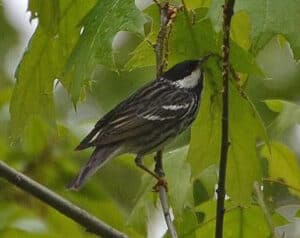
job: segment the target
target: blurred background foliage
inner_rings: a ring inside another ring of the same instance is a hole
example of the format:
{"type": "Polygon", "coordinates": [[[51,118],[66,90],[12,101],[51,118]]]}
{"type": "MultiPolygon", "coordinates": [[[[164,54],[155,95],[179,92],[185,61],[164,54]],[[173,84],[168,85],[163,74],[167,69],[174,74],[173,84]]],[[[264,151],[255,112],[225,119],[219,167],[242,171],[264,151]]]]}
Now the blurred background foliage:
{"type": "MultiPolygon", "coordinates": [[[[130,237],[162,237],[166,230],[157,197],[151,190],[155,181],[135,167],[132,155],[124,155],[112,161],[99,171],[79,193],[66,191],[64,187],[70,180],[89,156],[90,151],[76,152],[72,151],[82,137],[91,128],[98,118],[144,83],[155,78],[155,56],[149,42],[155,43],[159,25],[158,9],[148,1],[136,1],[137,9],[133,1],[89,0],[56,0],[50,1],[28,0],[28,7],[33,23],[38,23],[19,65],[14,76],[9,65],[18,65],[19,58],[12,56],[22,41],[22,34],[7,16],[8,0],[0,3],[0,112],[0,159],[79,205],[114,227],[126,233],[130,237]]],[[[298,62],[300,45],[297,35],[297,23],[300,17],[300,1],[255,1],[239,0],[232,24],[232,65],[239,74],[241,87],[250,99],[243,98],[236,82],[232,78],[230,100],[230,141],[227,187],[228,199],[226,203],[225,228],[225,237],[268,237],[275,236],[291,238],[300,237],[299,220],[300,172],[299,167],[300,117],[299,98],[300,80],[300,67],[298,62]],[[253,192],[254,181],[260,182],[261,190],[253,192]]],[[[186,132],[173,143],[164,156],[166,174],[169,182],[169,197],[179,237],[213,237],[215,216],[215,194],[220,146],[221,96],[221,73],[218,61],[210,60],[206,68],[206,84],[199,115],[191,131],[186,132]]],[[[0,237],[94,237],[72,221],[0,179],[0,237]]],[[[221,44],[221,0],[186,0],[187,13],[179,10],[170,40],[169,66],[185,59],[197,58],[208,52],[219,53],[221,44]]],[[[153,166],[152,157],[148,156],[145,161],[148,166],[153,166]]],[[[182,1],[172,1],[174,5],[182,1]]]]}

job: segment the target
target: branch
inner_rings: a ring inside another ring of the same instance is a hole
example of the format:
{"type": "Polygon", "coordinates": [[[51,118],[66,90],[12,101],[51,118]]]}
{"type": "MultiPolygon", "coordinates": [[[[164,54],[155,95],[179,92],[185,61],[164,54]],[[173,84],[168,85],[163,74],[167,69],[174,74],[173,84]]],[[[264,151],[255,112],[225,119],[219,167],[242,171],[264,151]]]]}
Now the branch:
{"type": "Polygon", "coordinates": [[[87,231],[106,238],[127,238],[127,236],[106,224],[95,217],[91,215],[86,211],[78,207],[62,197],[40,184],[21,173],[8,166],[8,165],[1,161],[0,162],[0,177],[6,179],[9,183],[13,184],[18,187],[22,190],[28,193],[37,198],[48,205],[52,207],[64,215],[86,228],[87,231]]]}
{"type": "Polygon", "coordinates": [[[223,8],[223,34],[222,57],[223,61],[222,65],[223,85],[223,97],[222,120],[222,132],[221,151],[221,155],[219,169],[219,177],[217,193],[217,204],[216,217],[215,238],[223,238],[223,223],[225,210],[224,206],[225,194],[225,185],[226,173],[227,161],[229,142],[228,130],[229,116],[228,109],[229,87],[229,80],[230,66],[229,62],[230,42],[230,28],[231,20],[233,13],[234,4],[235,0],[225,0],[225,4],[223,8]]]}
{"type": "MultiPolygon", "coordinates": [[[[170,234],[172,238],[176,238],[178,237],[176,231],[176,230],[172,222],[172,218],[171,218],[167,195],[166,188],[162,185],[158,187],[159,191],[160,200],[162,207],[163,212],[168,229],[170,234]]],[[[165,177],[164,176],[162,161],[162,152],[161,150],[157,152],[155,158],[156,163],[155,168],[156,173],[161,177],[165,177]]]]}
{"type": "MultiPolygon", "coordinates": [[[[157,79],[159,79],[163,73],[167,66],[168,52],[168,40],[171,32],[172,26],[173,21],[176,16],[177,10],[175,7],[170,6],[168,2],[163,5],[156,1],[155,2],[159,8],[160,14],[160,29],[158,34],[156,43],[154,48],[156,55],[156,67],[157,79]]],[[[163,186],[158,186],[159,192],[160,200],[168,230],[172,238],[176,238],[178,237],[170,215],[166,188],[163,186]]],[[[161,150],[156,153],[155,158],[155,171],[159,177],[163,178],[164,176],[162,160],[162,152],[161,150]]]]}
{"type": "Polygon", "coordinates": [[[172,26],[173,21],[176,16],[177,12],[177,8],[170,6],[168,2],[163,5],[163,6],[159,4],[158,5],[160,13],[160,28],[154,50],[155,50],[156,56],[156,66],[157,78],[159,79],[163,73],[167,66],[168,52],[168,40],[171,32],[172,26]]]}

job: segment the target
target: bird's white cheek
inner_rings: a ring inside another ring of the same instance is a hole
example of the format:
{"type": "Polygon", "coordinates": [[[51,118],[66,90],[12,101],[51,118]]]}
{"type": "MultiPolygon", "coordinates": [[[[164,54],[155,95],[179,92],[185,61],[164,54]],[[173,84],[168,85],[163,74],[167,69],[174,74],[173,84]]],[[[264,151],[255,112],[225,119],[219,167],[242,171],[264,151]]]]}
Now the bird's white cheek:
{"type": "Polygon", "coordinates": [[[185,88],[192,88],[196,86],[197,86],[198,82],[200,78],[201,73],[200,69],[198,69],[194,71],[188,76],[187,76],[181,80],[176,81],[177,85],[178,83],[180,87],[185,88]]]}

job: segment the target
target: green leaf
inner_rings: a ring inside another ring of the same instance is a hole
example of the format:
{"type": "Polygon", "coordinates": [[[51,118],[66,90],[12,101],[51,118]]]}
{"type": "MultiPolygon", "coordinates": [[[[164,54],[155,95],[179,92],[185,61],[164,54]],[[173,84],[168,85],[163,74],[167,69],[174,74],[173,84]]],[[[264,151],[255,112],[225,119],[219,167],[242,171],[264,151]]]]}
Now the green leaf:
{"type": "Polygon", "coordinates": [[[268,150],[264,147],[262,151],[262,156],[268,160],[268,171],[269,179],[278,180],[284,183],[286,183],[289,190],[292,193],[299,196],[300,194],[299,190],[300,188],[300,168],[297,159],[295,155],[289,148],[282,144],[273,142],[271,144],[271,148],[272,154],[270,155],[268,154],[268,150]],[[294,187],[299,191],[292,189],[294,187]]]}
{"type": "Polygon", "coordinates": [[[237,1],[235,8],[235,11],[246,10],[250,17],[252,25],[252,37],[253,41],[254,49],[257,52],[272,38],[277,34],[281,34],[285,36],[290,43],[296,58],[299,59],[300,55],[300,40],[297,33],[298,29],[297,25],[294,23],[300,21],[300,1],[298,0],[291,1],[271,0],[255,0],[251,1],[245,0],[237,1]]]}
{"type": "MultiPolygon", "coordinates": [[[[168,61],[171,66],[181,61],[188,59],[198,58],[208,52],[216,52],[219,50],[217,43],[219,39],[214,35],[209,21],[201,21],[201,16],[203,11],[197,10],[196,15],[195,24],[193,25],[183,12],[179,12],[176,17],[169,40],[169,56],[168,61]]],[[[160,27],[159,18],[157,11],[154,7],[151,7],[144,12],[152,19],[152,26],[150,34],[147,37],[137,48],[133,53],[133,56],[127,64],[125,69],[131,69],[137,67],[143,67],[153,65],[155,65],[155,55],[153,47],[149,45],[148,41],[156,44],[156,38],[160,27]]]]}
{"type": "Polygon", "coordinates": [[[192,201],[192,186],[190,181],[191,175],[191,170],[190,166],[186,161],[188,151],[188,147],[183,147],[181,148],[170,152],[164,157],[165,170],[169,185],[170,203],[173,209],[175,215],[181,215],[185,206],[192,206],[193,202],[192,201]],[[180,193],[177,192],[180,191],[180,193]]]}
{"type": "Polygon", "coordinates": [[[260,162],[257,153],[257,141],[259,140],[268,143],[268,140],[265,128],[258,114],[250,102],[243,98],[235,88],[231,87],[230,89],[229,106],[229,134],[230,144],[228,153],[227,176],[227,193],[234,201],[241,204],[250,202],[252,191],[254,181],[259,179],[260,175],[260,162]]]}
{"type": "Polygon", "coordinates": [[[31,119],[25,127],[24,134],[24,145],[23,143],[24,151],[26,152],[32,156],[37,155],[42,152],[50,138],[48,124],[45,123],[41,118],[37,117],[32,117],[31,119]]]}
{"type": "MultiPolygon", "coordinates": [[[[195,207],[194,209],[196,212],[200,212],[204,214],[204,219],[199,223],[200,227],[213,220],[215,220],[216,216],[216,207],[217,203],[216,199],[213,198],[195,207]]],[[[239,207],[237,204],[229,200],[225,200],[225,206],[227,213],[228,213],[235,209],[238,209],[239,207]]]]}
{"type": "Polygon", "coordinates": [[[43,26],[47,31],[50,34],[55,34],[58,29],[58,27],[61,15],[60,6],[59,0],[45,1],[44,2],[37,0],[30,0],[29,3],[28,9],[31,13],[31,17],[30,20],[35,19],[33,18],[38,18],[39,22],[39,25],[43,26]]]}
{"type": "Polygon", "coordinates": [[[269,109],[275,112],[279,112],[278,113],[283,111],[284,107],[284,102],[281,100],[273,100],[269,99],[271,100],[265,100],[265,102],[269,109]]]}
{"type": "Polygon", "coordinates": [[[186,208],[183,213],[181,217],[175,219],[175,221],[176,231],[178,232],[178,236],[180,237],[189,238],[196,238],[195,228],[197,225],[197,218],[193,210],[186,208]]]}
{"type": "MultiPolygon", "coordinates": [[[[120,208],[119,203],[115,201],[112,197],[103,190],[101,185],[95,183],[94,188],[85,187],[85,189],[79,193],[67,191],[63,191],[66,190],[60,186],[61,192],[64,196],[68,198],[75,203],[81,206],[104,222],[125,233],[130,237],[135,237],[139,238],[144,237],[138,234],[137,229],[129,227],[126,223],[126,215],[123,209],[120,208]]],[[[84,229],[73,221],[64,216],[60,215],[57,211],[52,211],[52,210],[48,212],[47,220],[51,226],[50,229],[54,230],[57,235],[58,231],[61,236],[68,236],[71,232],[74,237],[94,237],[94,234],[87,233],[84,229]]]]}
{"type": "Polygon", "coordinates": [[[159,11],[157,10],[157,6],[153,4],[153,5],[149,6],[144,12],[146,17],[147,17],[148,24],[146,25],[150,25],[150,31],[145,38],[145,40],[140,44],[137,47],[131,54],[132,56],[125,66],[125,70],[132,70],[136,68],[151,66],[155,65],[155,57],[154,50],[151,44],[150,43],[154,44],[156,42],[156,38],[159,30],[160,24],[159,19],[160,19],[159,15],[159,11]]]}
{"type": "Polygon", "coordinates": [[[300,123],[300,106],[296,104],[282,100],[265,100],[265,101],[267,105],[271,110],[279,113],[278,115],[272,123],[270,129],[272,132],[273,136],[275,136],[275,134],[278,138],[279,136],[284,134],[287,130],[292,128],[296,125],[300,123]]]}
{"type": "Polygon", "coordinates": [[[235,71],[252,75],[259,76],[263,76],[263,72],[261,70],[258,66],[255,59],[251,53],[242,48],[233,41],[229,42],[231,43],[230,61],[235,71]]]}
{"type": "Polygon", "coordinates": [[[221,106],[220,95],[217,95],[209,84],[209,81],[205,81],[204,94],[201,99],[200,110],[195,122],[194,122],[192,126],[190,146],[189,149],[188,160],[191,165],[192,173],[193,177],[197,178],[200,173],[206,168],[213,164],[217,164],[220,156],[221,124],[221,106]]]}
{"type": "MultiPolygon", "coordinates": [[[[51,125],[55,126],[55,111],[53,99],[53,85],[56,78],[60,79],[61,73],[68,58],[79,36],[79,29],[76,27],[80,20],[93,5],[94,0],[85,1],[81,0],[74,1],[68,0],[63,0],[58,2],[60,3],[61,16],[59,21],[59,25],[50,28],[57,28],[56,32],[52,34],[45,28],[43,24],[39,24],[34,34],[31,39],[26,51],[18,67],[16,74],[17,81],[12,95],[10,109],[12,134],[14,138],[22,137],[26,125],[34,118],[40,118],[40,120],[44,120],[51,125]]],[[[43,16],[48,9],[43,8],[39,14],[43,16]]]]}
{"type": "Polygon", "coordinates": [[[193,187],[194,203],[196,206],[203,202],[212,198],[215,196],[215,185],[217,184],[218,178],[218,169],[216,165],[212,165],[207,168],[203,170],[202,171],[194,182],[193,187]]]}
{"type": "MultiPolygon", "coordinates": [[[[270,227],[266,220],[265,215],[259,206],[253,205],[242,207],[233,202],[226,200],[225,205],[224,231],[223,236],[226,237],[251,237],[255,234],[259,237],[270,237],[271,232],[270,227]],[[254,227],[257,226],[257,229],[254,227]]],[[[195,210],[203,214],[204,219],[198,224],[197,229],[197,237],[212,237],[215,231],[216,213],[216,200],[210,200],[195,208],[195,210]]],[[[282,225],[287,224],[287,220],[276,212],[271,217],[273,225],[278,226],[282,225]]]]}
{"type": "MultiPolygon", "coordinates": [[[[280,41],[279,37],[274,37],[260,52],[257,56],[257,62],[260,68],[264,70],[265,77],[256,77],[250,76],[247,85],[247,91],[249,95],[255,102],[256,105],[262,108],[266,108],[264,101],[269,99],[274,100],[283,100],[298,103],[300,86],[299,82],[300,72],[300,65],[294,59],[291,48],[287,41],[281,42],[280,41]]],[[[273,117],[277,115],[273,113],[269,113],[273,117]]],[[[266,114],[266,109],[261,113],[266,114]]],[[[273,121],[269,119],[271,123],[273,121]]]]}
{"type": "MultiPolygon", "coordinates": [[[[249,101],[248,101],[241,96],[235,87],[230,87],[229,108],[229,134],[230,144],[228,153],[227,176],[226,185],[227,183],[227,194],[232,200],[240,204],[248,204],[251,200],[253,182],[259,178],[260,174],[260,162],[257,156],[256,145],[258,139],[267,141],[266,131],[259,116],[249,101]]],[[[214,96],[209,86],[206,86],[200,107],[200,112],[198,117],[192,127],[191,144],[188,159],[192,166],[192,175],[197,178],[202,170],[211,165],[217,164],[220,158],[221,124],[221,95],[214,96]]]]}
{"type": "Polygon", "coordinates": [[[97,64],[105,65],[111,69],[116,70],[116,67],[113,56],[112,42],[116,34],[120,31],[129,31],[142,36],[144,35],[144,24],[146,20],[143,14],[138,10],[133,1],[129,0],[101,0],[103,1],[98,1],[94,8],[93,8],[80,24],[81,30],[81,36],[69,59],[66,69],[64,80],[64,84],[68,89],[75,104],[79,98],[82,87],[87,80],[91,78],[91,74],[97,64]]]}
{"type": "MultiPolygon", "coordinates": [[[[199,58],[208,52],[219,53],[221,46],[221,34],[215,32],[209,19],[203,19],[207,10],[202,8],[195,11],[195,22],[193,25],[191,22],[192,15],[186,16],[183,12],[179,12],[176,17],[169,40],[169,56],[168,61],[170,66],[187,59],[199,58]]],[[[143,67],[155,65],[155,55],[153,47],[149,43],[149,41],[155,44],[158,31],[159,31],[159,19],[157,9],[151,7],[144,12],[152,19],[152,26],[150,34],[146,38],[136,49],[132,54],[134,55],[125,66],[125,69],[131,70],[137,67],[143,67]]],[[[263,75],[257,66],[254,58],[250,53],[232,41],[231,61],[233,66],[238,72],[249,73],[256,75],[263,75]]]]}
{"type": "Polygon", "coordinates": [[[185,0],[185,5],[187,8],[188,9],[195,9],[199,8],[208,7],[210,3],[210,0],[187,0],[186,2],[185,0]]]}
{"type": "MultiPolygon", "coordinates": [[[[190,178],[191,174],[189,165],[185,159],[187,155],[188,149],[186,146],[181,148],[167,153],[164,153],[163,158],[164,167],[169,189],[168,195],[169,199],[169,204],[172,208],[176,219],[179,219],[177,225],[179,226],[183,222],[182,217],[184,213],[184,209],[188,206],[188,207],[192,207],[193,202],[192,193],[192,186],[190,182],[190,178]]],[[[146,222],[145,217],[150,216],[153,212],[153,200],[157,201],[158,197],[157,194],[153,194],[151,191],[156,181],[151,177],[147,174],[145,174],[144,177],[140,192],[138,193],[136,201],[136,205],[132,211],[132,212],[128,221],[136,227],[140,227],[141,230],[145,228],[145,224],[146,222]]]]}
{"type": "MultiPolygon", "coordinates": [[[[251,34],[253,50],[256,53],[266,45],[276,34],[283,34],[290,43],[296,58],[299,59],[300,55],[300,41],[297,32],[297,27],[294,23],[300,21],[300,0],[291,1],[271,0],[255,0],[251,1],[245,0],[236,1],[235,8],[235,13],[239,13],[239,11],[246,11],[249,15],[251,22],[251,34]]],[[[213,0],[209,9],[207,17],[211,19],[214,27],[217,31],[221,31],[222,17],[222,5],[225,1],[217,0],[213,0]]]]}
{"type": "Polygon", "coordinates": [[[134,162],[134,157],[129,155],[123,155],[112,161],[102,168],[97,174],[96,179],[93,184],[96,191],[100,183],[108,195],[116,202],[121,206],[124,211],[132,212],[131,211],[135,205],[135,201],[134,200],[139,190],[139,186],[141,186],[141,172],[139,168],[138,169],[134,162]],[[112,177],[112,173],[114,176],[112,177]]]}
{"type": "Polygon", "coordinates": [[[240,11],[236,13],[232,19],[231,26],[230,31],[231,29],[231,39],[244,49],[248,50],[251,45],[250,32],[251,34],[251,23],[246,11],[240,11]]]}
{"type": "MultiPolygon", "coordinates": [[[[241,207],[238,207],[230,209],[225,213],[224,224],[224,229],[223,236],[224,238],[241,237],[245,238],[262,237],[269,237],[270,231],[267,223],[265,220],[264,215],[259,207],[254,206],[250,206],[245,208],[241,207]]],[[[212,237],[212,234],[214,234],[215,226],[215,218],[213,219],[209,219],[201,225],[197,232],[197,237],[212,237]]]]}
{"type": "MultiPolygon", "coordinates": [[[[7,60],[8,53],[17,42],[18,44],[18,36],[16,30],[11,24],[6,15],[6,9],[5,4],[1,4],[0,7],[0,28],[3,33],[0,40],[0,61],[3,62],[7,60]]],[[[0,67],[0,79],[1,87],[5,86],[6,85],[5,81],[9,79],[6,78],[6,73],[3,71],[7,70],[7,66],[3,63],[2,63],[0,67]]]]}

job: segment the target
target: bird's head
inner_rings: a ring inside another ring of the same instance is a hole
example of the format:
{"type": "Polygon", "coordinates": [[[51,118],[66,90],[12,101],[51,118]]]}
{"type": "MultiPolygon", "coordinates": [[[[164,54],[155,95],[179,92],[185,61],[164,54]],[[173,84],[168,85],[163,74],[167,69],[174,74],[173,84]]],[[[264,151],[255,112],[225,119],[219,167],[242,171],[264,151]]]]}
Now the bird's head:
{"type": "Polygon", "coordinates": [[[187,60],[179,63],[175,65],[174,66],[164,73],[162,77],[174,82],[174,84],[178,85],[178,86],[183,88],[192,89],[198,86],[201,82],[203,78],[203,71],[201,68],[202,64],[211,56],[207,55],[198,60],[187,60]]]}

